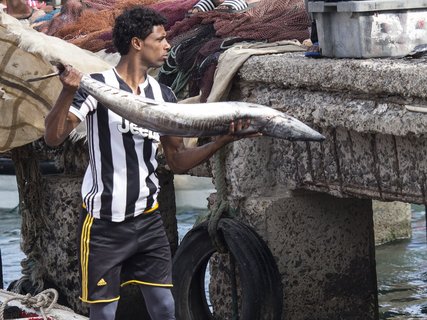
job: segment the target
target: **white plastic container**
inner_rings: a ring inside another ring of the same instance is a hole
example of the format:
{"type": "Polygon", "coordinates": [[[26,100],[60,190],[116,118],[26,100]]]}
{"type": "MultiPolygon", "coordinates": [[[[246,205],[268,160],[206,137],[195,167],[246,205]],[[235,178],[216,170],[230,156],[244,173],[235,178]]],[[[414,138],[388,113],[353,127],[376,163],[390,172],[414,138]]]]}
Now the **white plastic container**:
{"type": "Polygon", "coordinates": [[[323,56],[330,57],[353,58],[365,58],[382,57],[403,56],[409,53],[419,44],[427,44],[427,0],[366,0],[360,1],[327,2],[321,1],[308,3],[308,9],[316,21],[319,41],[323,56]]]}

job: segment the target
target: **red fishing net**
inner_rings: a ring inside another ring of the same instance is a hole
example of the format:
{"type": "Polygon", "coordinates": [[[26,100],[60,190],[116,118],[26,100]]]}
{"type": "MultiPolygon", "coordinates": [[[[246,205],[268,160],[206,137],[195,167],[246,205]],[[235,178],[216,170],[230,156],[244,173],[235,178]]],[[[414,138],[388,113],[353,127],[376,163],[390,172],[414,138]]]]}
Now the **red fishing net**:
{"type": "Polygon", "coordinates": [[[118,1],[114,0],[82,0],[81,2],[88,8],[96,9],[97,10],[101,10],[110,9],[114,7],[114,4],[118,1]]]}
{"type": "MultiPolygon", "coordinates": [[[[96,0],[86,0],[82,2],[75,0],[68,0],[62,8],[61,13],[50,21],[46,33],[68,41],[82,48],[94,52],[106,49],[112,50],[112,27],[114,23],[115,17],[121,13],[123,9],[138,5],[151,5],[159,1],[156,0],[116,0],[112,1],[96,0]]],[[[44,30],[41,26],[39,30],[44,30]]]]}
{"type": "Polygon", "coordinates": [[[80,1],[76,0],[68,0],[66,4],[61,7],[61,12],[57,15],[50,21],[45,22],[44,24],[39,27],[39,30],[44,32],[49,35],[55,35],[56,32],[61,29],[68,24],[72,24],[77,21],[84,9],[83,5],[80,1]]]}
{"type": "Polygon", "coordinates": [[[175,0],[169,0],[163,1],[148,6],[162,13],[167,19],[169,23],[165,27],[167,30],[177,22],[185,18],[186,13],[199,1],[197,0],[183,0],[179,1],[175,0]]]}
{"type": "Polygon", "coordinates": [[[49,34],[66,40],[82,48],[95,52],[105,49],[109,52],[113,52],[112,39],[112,28],[116,16],[120,14],[123,9],[138,5],[146,5],[162,13],[168,20],[168,25],[165,26],[168,31],[168,39],[172,46],[172,50],[167,62],[159,73],[159,80],[172,87],[177,94],[182,93],[181,97],[186,94],[195,95],[201,90],[203,96],[202,101],[209,93],[211,85],[213,71],[217,63],[219,54],[235,41],[249,40],[270,42],[295,39],[302,41],[309,38],[309,32],[310,20],[305,8],[304,0],[260,0],[254,7],[243,13],[227,13],[212,11],[194,14],[186,18],[186,14],[198,0],[81,0],[68,0],[62,9],[61,14],[55,17],[44,30],[49,34]]]}
{"type": "Polygon", "coordinates": [[[214,25],[218,35],[223,37],[232,36],[236,36],[258,40],[267,40],[270,42],[281,40],[287,40],[296,39],[302,42],[309,37],[309,30],[310,20],[305,8],[305,4],[303,0],[261,0],[257,6],[249,11],[248,14],[235,19],[229,15],[214,21],[214,25]]]}
{"type": "Polygon", "coordinates": [[[268,41],[274,41],[288,39],[296,39],[302,41],[309,37],[309,25],[310,21],[303,0],[260,0],[255,7],[244,13],[221,13],[213,11],[198,14],[185,18],[186,13],[198,0],[168,0],[164,1],[148,0],[85,0],[81,2],[77,0],[68,0],[62,9],[60,14],[50,21],[48,26],[38,28],[50,35],[56,36],[69,41],[83,48],[93,51],[97,51],[111,47],[111,29],[115,18],[123,9],[138,5],[145,5],[149,6],[165,15],[168,19],[167,29],[170,28],[168,38],[175,43],[174,38],[200,25],[213,24],[217,37],[224,38],[234,36],[249,39],[268,41]]]}
{"type": "Polygon", "coordinates": [[[282,40],[291,40],[295,39],[302,41],[309,37],[310,20],[305,8],[304,0],[261,0],[258,4],[245,13],[223,13],[212,11],[197,14],[181,21],[177,21],[169,30],[168,39],[173,46],[173,54],[169,57],[168,62],[159,73],[159,80],[169,85],[179,97],[192,96],[201,93],[201,101],[205,101],[211,89],[213,72],[218,60],[219,54],[225,50],[236,41],[265,41],[272,42],[282,40]],[[188,43],[201,43],[201,26],[213,26],[215,33],[210,40],[205,38],[197,53],[193,53],[194,44],[190,48],[182,44],[188,43]]]}
{"type": "Polygon", "coordinates": [[[177,22],[171,29],[169,33],[169,38],[171,39],[180,34],[191,29],[196,25],[213,23],[217,36],[224,38],[232,36],[236,36],[249,39],[272,41],[296,39],[302,41],[309,37],[309,30],[310,20],[305,8],[304,0],[261,0],[255,7],[244,13],[221,13],[212,11],[195,15],[182,21],[177,22]]]}

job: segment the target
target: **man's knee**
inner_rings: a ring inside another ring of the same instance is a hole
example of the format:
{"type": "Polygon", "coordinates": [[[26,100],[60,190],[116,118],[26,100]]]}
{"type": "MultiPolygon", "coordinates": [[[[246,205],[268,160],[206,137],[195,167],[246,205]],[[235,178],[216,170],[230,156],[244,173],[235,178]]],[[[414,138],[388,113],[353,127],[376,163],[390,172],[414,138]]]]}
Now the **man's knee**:
{"type": "Polygon", "coordinates": [[[175,305],[174,301],[173,296],[169,288],[165,288],[145,286],[140,286],[142,292],[146,303],[147,309],[152,319],[159,320],[175,320],[175,305]]]}

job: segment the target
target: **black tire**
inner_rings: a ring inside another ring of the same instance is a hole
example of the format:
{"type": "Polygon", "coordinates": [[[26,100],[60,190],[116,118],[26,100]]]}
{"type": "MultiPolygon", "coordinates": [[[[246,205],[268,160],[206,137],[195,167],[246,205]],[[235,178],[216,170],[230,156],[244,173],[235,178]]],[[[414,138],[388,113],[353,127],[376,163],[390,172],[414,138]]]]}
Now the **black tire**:
{"type": "MultiPolygon", "coordinates": [[[[241,303],[239,307],[239,320],[281,320],[283,297],[281,278],[275,260],[266,244],[253,229],[235,220],[224,218],[219,221],[218,229],[234,259],[240,275],[241,303]]],[[[213,316],[206,300],[204,280],[207,266],[210,258],[216,251],[209,236],[207,221],[190,230],[180,244],[174,258],[173,267],[173,290],[176,308],[176,315],[178,320],[212,320],[213,316]]]]}

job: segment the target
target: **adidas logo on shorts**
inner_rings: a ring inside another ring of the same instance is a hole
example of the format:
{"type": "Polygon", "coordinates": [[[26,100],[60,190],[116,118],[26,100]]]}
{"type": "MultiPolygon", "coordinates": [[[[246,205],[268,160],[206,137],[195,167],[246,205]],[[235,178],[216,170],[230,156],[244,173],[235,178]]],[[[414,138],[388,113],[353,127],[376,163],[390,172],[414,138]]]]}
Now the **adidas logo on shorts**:
{"type": "Polygon", "coordinates": [[[102,278],[98,281],[97,286],[103,286],[107,285],[107,282],[102,278]]]}

